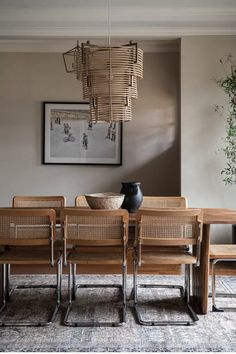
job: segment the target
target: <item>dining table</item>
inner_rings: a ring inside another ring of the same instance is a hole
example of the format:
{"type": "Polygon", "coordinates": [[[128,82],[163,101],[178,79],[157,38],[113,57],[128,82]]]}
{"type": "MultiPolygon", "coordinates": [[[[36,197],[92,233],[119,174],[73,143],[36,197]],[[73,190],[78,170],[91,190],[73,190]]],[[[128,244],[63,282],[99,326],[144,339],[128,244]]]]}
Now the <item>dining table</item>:
{"type": "MultiPolygon", "coordinates": [[[[191,303],[196,313],[201,314],[208,314],[208,293],[209,271],[209,257],[210,235],[210,226],[213,224],[236,224],[236,210],[219,208],[200,208],[202,212],[203,229],[202,236],[201,248],[200,265],[198,268],[193,266],[192,275],[192,286],[191,303]]],[[[2,303],[3,295],[3,268],[0,264],[0,304],[2,303]]],[[[130,213],[129,216],[131,226],[135,224],[136,217],[136,213],[130,213]]]]}
{"type": "Polygon", "coordinates": [[[202,211],[203,229],[201,246],[200,263],[200,267],[193,267],[192,276],[192,290],[191,303],[198,314],[208,314],[208,306],[209,284],[209,271],[210,261],[209,256],[210,238],[211,234],[210,230],[210,226],[214,224],[236,224],[236,210],[231,209],[219,208],[200,208],[202,211]]]}

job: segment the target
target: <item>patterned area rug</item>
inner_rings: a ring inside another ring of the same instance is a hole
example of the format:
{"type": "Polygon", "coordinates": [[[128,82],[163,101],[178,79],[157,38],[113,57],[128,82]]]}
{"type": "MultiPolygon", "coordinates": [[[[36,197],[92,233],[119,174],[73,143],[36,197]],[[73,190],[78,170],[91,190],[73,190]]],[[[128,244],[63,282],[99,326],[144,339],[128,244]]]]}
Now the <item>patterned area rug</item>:
{"type": "MultiPolygon", "coordinates": [[[[0,352],[9,351],[54,352],[58,351],[63,352],[155,352],[235,352],[236,344],[236,312],[212,313],[210,308],[209,314],[205,316],[199,316],[199,320],[195,326],[183,326],[151,327],[141,326],[136,323],[132,308],[132,302],[129,302],[127,317],[127,323],[121,327],[91,328],[74,328],[61,325],[67,304],[67,285],[66,276],[63,276],[63,299],[61,309],[57,316],[55,323],[48,327],[12,327],[0,328],[0,352]]],[[[76,303],[70,316],[70,320],[105,320],[118,319],[119,312],[118,293],[116,289],[101,289],[94,289],[80,290],[76,296],[76,303]]],[[[187,319],[187,314],[182,312],[182,307],[177,290],[153,289],[140,289],[140,297],[142,313],[146,320],[151,315],[161,320],[168,319],[187,319]]],[[[26,319],[29,315],[35,319],[40,318],[46,319],[55,298],[53,289],[47,290],[28,290],[14,291],[11,301],[11,306],[7,312],[11,319],[26,319]]],[[[140,276],[140,282],[170,284],[183,284],[183,279],[179,276],[140,276]]],[[[81,283],[119,283],[120,276],[100,276],[90,275],[88,276],[77,276],[77,281],[81,283]]],[[[55,281],[55,276],[40,276],[12,276],[12,283],[51,283],[55,281]]],[[[236,292],[236,277],[217,277],[217,289],[221,291],[236,292]]],[[[219,304],[236,305],[235,299],[222,299],[219,304]]],[[[130,294],[132,286],[132,277],[128,275],[128,294],[130,294]]],[[[211,307],[211,298],[208,303],[211,307]]]]}

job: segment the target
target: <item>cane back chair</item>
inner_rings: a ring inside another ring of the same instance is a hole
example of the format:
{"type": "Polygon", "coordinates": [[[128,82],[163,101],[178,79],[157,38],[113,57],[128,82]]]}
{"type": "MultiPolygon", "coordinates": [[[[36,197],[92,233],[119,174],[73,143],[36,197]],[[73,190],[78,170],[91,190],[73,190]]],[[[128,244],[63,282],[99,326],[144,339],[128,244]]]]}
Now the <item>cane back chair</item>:
{"type": "MultiPolygon", "coordinates": [[[[15,208],[51,208],[55,210],[56,214],[56,240],[54,246],[56,250],[62,251],[61,234],[62,233],[61,228],[61,224],[60,217],[61,211],[66,205],[66,198],[63,196],[50,196],[52,195],[44,196],[39,195],[35,196],[31,196],[25,195],[23,196],[14,196],[12,200],[12,207],[15,208]]],[[[6,272],[7,276],[6,280],[7,286],[10,292],[10,265],[6,265],[6,272]]]]}
{"type": "Polygon", "coordinates": [[[138,322],[143,325],[190,325],[199,319],[189,304],[190,296],[190,265],[198,266],[200,257],[200,246],[202,231],[202,223],[200,219],[201,210],[197,209],[187,209],[183,210],[171,209],[157,209],[153,210],[141,210],[137,212],[136,235],[134,251],[134,285],[133,290],[134,306],[137,316],[138,322]],[[189,315],[193,321],[157,321],[155,320],[147,321],[141,318],[141,314],[139,309],[138,296],[138,288],[175,288],[179,289],[187,309],[189,315]],[[138,284],[138,268],[149,264],[156,265],[165,265],[181,264],[185,265],[185,287],[177,285],[138,284]],[[192,251],[188,250],[191,245],[192,251]]]}
{"type": "Polygon", "coordinates": [[[75,201],[75,207],[87,207],[89,206],[84,195],[79,195],[81,196],[76,196],[75,201]]]}
{"type": "Polygon", "coordinates": [[[55,210],[56,212],[56,220],[59,225],[60,222],[60,215],[61,209],[65,207],[66,205],[66,198],[63,196],[14,196],[13,199],[12,206],[15,208],[51,208],[55,210]]]}
{"type": "Polygon", "coordinates": [[[20,209],[9,208],[5,209],[0,209],[0,245],[4,245],[6,248],[4,252],[0,254],[0,264],[3,265],[3,289],[3,303],[0,312],[6,308],[7,300],[15,289],[42,288],[56,288],[57,300],[53,312],[48,321],[2,321],[0,320],[0,326],[42,326],[50,324],[54,321],[55,317],[60,305],[61,273],[61,257],[59,253],[54,252],[56,214],[53,209],[20,209]],[[14,287],[10,292],[7,286],[6,273],[6,265],[31,265],[36,264],[54,266],[54,263],[57,263],[57,285],[23,285],[14,287]]]}
{"type": "Polygon", "coordinates": [[[141,207],[144,208],[149,208],[153,209],[156,208],[187,208],[188,204],[187,202],[187,198],[182,196],[143,196],[143,201],[141,207]]]}
{"type": "Polygon", "coordinates": [[[235,311],[236,307],[217,307],[216,303],[216,299],[217,297],[221,297],[236,298],[236,294],[234,293],[217,293],[216,290],[216,264],[220,262],[236,262],[236,245],[234,244],[214,244],[210,245],[209,257],[212,262],[211,264],[212,276],[212,311],[215,312],[223,312],[226,310],[230,310],[235,311]]]}
{"type": "Polygon", "coordinates": [[[128,212],[122,209],[116,210],[102,210],[80,209],[68,209],[63,210],[64,228],[64,263],[69,265],[68,288],[68,306],[64,321],[64,325],[71,326],[89,327],[92,326],[120,326],[126,319],[126,282],[127,264],[126,259],[128,235],[128,212]],[[69,320],[69,314],[72,308],[72,300],[75,300],[76,292],[77,288],[100,288],[98,287],[107,288],[105,287],[120,288],[122,295],[122,313],[120,322],[116,321],[110,322],[103,321],[74,322],[69,320]],[[109,266],[115,264],[121,266],[122,272],[122,285],[112,284],[108,285],[104,284],[100,285],[96,284],[76,285],[75,275],[76,271],[75,265],[96,265],[101,264],[109,266]],[[67,245],[70,244],[74,246],[67,257],[67,245]],[[105,250],[109,246],[109,252],[105,250]],[[72,278],[72,286],[71,283],[71,276],[72,278]]]}

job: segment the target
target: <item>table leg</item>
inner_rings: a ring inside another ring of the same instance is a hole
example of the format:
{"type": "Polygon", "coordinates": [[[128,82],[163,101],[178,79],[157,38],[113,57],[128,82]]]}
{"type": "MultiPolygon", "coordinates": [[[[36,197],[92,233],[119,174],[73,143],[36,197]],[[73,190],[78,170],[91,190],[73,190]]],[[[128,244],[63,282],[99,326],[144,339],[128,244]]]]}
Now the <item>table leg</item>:
{"type": "Polygon", "coordinates": [[[4,266],[0,265],[0,307],[1,307],[3,299],[3,267],[4,266]]]}
{"type": "Polygon", "coordinates": [[[193,267],[193,276],[192,289],[193,295],[191,299],[191,303],[197,314],[207,314],[208,310],[208,288],[209,266],[209,256],[210,234],[210,225],[204,223],[203,227],[203,231],[201,248],[200,267],[193,267]]]}

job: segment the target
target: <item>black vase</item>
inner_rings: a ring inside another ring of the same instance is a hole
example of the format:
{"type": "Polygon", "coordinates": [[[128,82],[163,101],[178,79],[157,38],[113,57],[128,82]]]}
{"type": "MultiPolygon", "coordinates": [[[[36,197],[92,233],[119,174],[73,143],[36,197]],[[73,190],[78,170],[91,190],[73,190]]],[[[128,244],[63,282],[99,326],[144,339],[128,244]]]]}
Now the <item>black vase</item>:
{"type": "Polygon", "coordinates": [[[123,202],[121,208],[126,209],[129,213],[133,213],[137,211],[137,210],[141,205],[143,199],[143,195],[142,192],[140,188],[140,182],[122,182],[122,187],[120,193],[125,194],[125,197],[123,202]]]}

